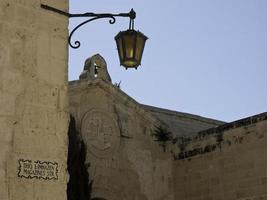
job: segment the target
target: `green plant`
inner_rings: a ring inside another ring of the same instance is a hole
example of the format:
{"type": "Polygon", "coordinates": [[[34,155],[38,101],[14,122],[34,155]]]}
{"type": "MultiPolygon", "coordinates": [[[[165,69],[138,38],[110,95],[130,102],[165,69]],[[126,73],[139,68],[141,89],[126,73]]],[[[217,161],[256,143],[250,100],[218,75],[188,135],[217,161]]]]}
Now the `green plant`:
{"type": "Polygon", "coordinates": [[[167,142],[172,141],[173,139],[172,134],[171,132],[167,130],[168,129],[164,127],[160,125],[161,126],[156,126],[155,130],[153,131],[152,136],[153,136],[157,139],[154,140],[158,142],[161,144],[159,145],[163,147],[164,153],[166,150],[166,146],[167,142]]]}

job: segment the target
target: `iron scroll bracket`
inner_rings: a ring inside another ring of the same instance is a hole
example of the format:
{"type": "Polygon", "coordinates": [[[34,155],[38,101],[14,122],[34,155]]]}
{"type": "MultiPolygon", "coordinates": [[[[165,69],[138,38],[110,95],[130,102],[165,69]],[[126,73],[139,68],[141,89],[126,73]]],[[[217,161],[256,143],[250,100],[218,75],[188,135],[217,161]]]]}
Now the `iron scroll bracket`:
{"type": "Polygon", "coordinates": [[[41,4],[41,8],[63,15],[69,18],[80,17],[85,17],[89,18],[75,27],[70,33],[68,40],[69,45],[73,48],[75,49],[79,48],[81,44],[79,40],[74,41],[74,44],[72,44],[71,39],[75,31],[79,29],[82,26],[92,21],[99,19],[108,18],[110,24],[114,24],[116,21],[116,17],[129,17],[130,19],[130,21],[129,28],[133,28],[134,20],[136,18],[136,14],[134,10],[132,8],[129,13],[120,13],[116,14],[108,13],[96,13],[90,12],[79,14],[72,14],[58,9],[47,5],[41,4]]]}

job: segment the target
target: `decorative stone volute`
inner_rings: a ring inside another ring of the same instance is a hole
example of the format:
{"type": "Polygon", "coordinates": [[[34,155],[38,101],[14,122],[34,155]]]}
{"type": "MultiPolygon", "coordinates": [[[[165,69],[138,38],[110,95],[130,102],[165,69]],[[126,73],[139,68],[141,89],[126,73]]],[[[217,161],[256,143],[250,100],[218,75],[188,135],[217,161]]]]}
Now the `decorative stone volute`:
{"type": "Polygon", "coordinates": [[[97,78],[99,78],[106,81],[111,82],[111,79],[107,69],[107,65],[105,60],[100,54],[96,54],[86,59],[84,66],[84,69],[82,73],[80,74],[79,79],[93,80],[97,78]]]}

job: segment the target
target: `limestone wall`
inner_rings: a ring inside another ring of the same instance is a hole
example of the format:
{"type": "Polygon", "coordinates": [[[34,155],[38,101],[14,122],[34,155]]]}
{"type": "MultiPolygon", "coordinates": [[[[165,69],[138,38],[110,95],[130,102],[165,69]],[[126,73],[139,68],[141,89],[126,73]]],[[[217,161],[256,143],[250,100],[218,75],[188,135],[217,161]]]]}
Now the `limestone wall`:
{"type": "Polygon", "coordinates": [[[154,117],[140,107],[138,103],[133,100],[119,89],[108,83],[99,79],[92,81],[78,81],[70,83],[69,97],[70,95],[70,110],[76,121],[77,127],[87,147],[87,162],[90,163],[89,172],[89,176],[93,181],[92,197],[96,197],[111,200],[174,200],[173,196],[172,159],[169,153],[163,152],[163,148],[152,138],[151,133],[155,125],[159,123],[154,117]]]}
{"type": "Polygon", "coordinates": [[[75,117],[77,128],[87,147],[87,162],[91,164],[88,169],[90,177],[93,181],[92,196],[112,200],[118,199],[131,200],[137,199],[144,200],[218,200],[222,199],[233,200],[258,200],[267,199],[267,112],[230,123],[219,123],[215,127],[195,133],[194,135],[176,134],[172,141],[168,142],[166,153],[151,135],[155,125],[166,124],[142,106],[108,81],[94,78],[70,82],[69,88],[70,108],[71,114],[75,117]]]}
{"type": "Polygon", "coordinates": [[[41,3],[46,4],[64,10],[68,10],[68,0],[0,0],[0,128],[0,200],[40,199],[45,200],[66,199],[66,187],[67,175],[66,170],[67,148],[67,129],[68,125],[67,100],[67,56],[68,18],[39,8],[41,3]]]}
{"type": "Polygon", "coordinates": [[[267,113],[228,124],[224,126],[212,129],[201,133],[198,138],[192,139],[184,148],[184,152],[177,156],[177,160],[173,164],[174,187],[175,199],[192,200],[219,200],[223,199],[232,200],[254,200],[267,199],[267,158],[266,154],[267,150],[267,113]]]}

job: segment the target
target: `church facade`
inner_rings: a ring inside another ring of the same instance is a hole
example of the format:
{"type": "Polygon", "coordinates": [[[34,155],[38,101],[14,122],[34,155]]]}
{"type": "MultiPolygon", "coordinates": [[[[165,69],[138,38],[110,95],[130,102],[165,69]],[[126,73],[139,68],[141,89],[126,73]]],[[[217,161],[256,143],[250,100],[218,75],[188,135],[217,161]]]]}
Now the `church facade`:
{"type": "Polygon", "coordinates": [[[148,200],[209,199],[254,199],[267,198],[267,185],[265,185],[267,159],[264,155],[266,142],[267,124],[267,112],[231,123],[227,123],[190,114],[172,111],[140,104],[123,92],[118,85],[113,85],[109,76],[105,60],[98,54],[86,60],[84,70],[80,76],[80,80],[69,82],[69,95],[70,113],[75,119],[77,129],[87,148],[86,157],[86,162],[90,164],[88,171],[93,182],[92,189],[92,198],[136,200],[137,199],[148,200]],[[169,134],[170,138],[166,139],[158,134],[169,134]]]}

